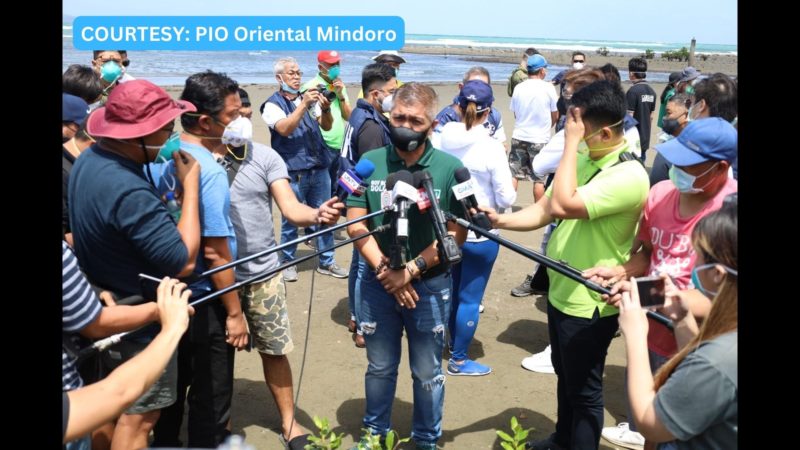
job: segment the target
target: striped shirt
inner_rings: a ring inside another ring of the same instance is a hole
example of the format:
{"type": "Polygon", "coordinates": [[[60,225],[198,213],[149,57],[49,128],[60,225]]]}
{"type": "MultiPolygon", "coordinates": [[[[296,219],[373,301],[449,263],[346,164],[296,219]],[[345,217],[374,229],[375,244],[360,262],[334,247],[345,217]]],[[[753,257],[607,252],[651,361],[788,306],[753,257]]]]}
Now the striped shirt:
{"type": "MultiPolygon", "coordinates": [[[[76,334],[81,330],[97,319],[101,312],[102,306],[99,300],[94,293],[90,285],[80,270],[77,259],[66,243],[62,240],[62,331],[65,335],[70,334],[76,334]]],[[[79,388],[83,383],[77,371],[75,358],[68,356],[62,345],[62,391],[67,391],[79,388]]]]}

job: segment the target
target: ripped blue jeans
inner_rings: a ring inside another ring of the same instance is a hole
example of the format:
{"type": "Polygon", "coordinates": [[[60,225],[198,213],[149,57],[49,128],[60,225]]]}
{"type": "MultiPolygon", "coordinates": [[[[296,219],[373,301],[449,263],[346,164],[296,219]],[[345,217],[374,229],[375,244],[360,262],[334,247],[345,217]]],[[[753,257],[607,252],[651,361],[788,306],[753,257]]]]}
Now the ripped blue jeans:
{"type": "Polygon", "coordinates": [[[440,438],[444,396],[444,375],[442,369],[442,355],[445,343],[445,330],[451,306],[451,295],[452,279],[449,272],[428,279],[414,281],[412,285],[420,297],[415,309],[400,308],[393,295],[387,293],[377,279],[373,270],[360,271],[357,285],[360,291],[361,303],[357,311],[359,325],[365,337],[368,362],[365,378],[366,408],[363,424],[375,433],[385,435],[391,428],[391,411],[396,389],[401,352],[401,345],[404,328],[408,339],[409,359],[413,382],[413,403],[412,436],[417,444],[433,444],[440,438]]]}

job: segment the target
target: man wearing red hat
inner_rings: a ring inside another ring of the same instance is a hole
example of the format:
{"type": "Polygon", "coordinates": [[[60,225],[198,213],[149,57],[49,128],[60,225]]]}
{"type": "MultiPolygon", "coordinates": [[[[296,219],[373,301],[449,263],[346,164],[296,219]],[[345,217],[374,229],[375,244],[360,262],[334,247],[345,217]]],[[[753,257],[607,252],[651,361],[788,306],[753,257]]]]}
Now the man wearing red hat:
{"type": "MultiPolygon", "coordinates": [[[[200,229],[198,205],[200,167],[191,155],[182,151],[173,153],[177,177],[183,187],[181,217],[176,224],[152,183],[152,177],[142,169],[155,159],[173,133],[175,117],[197,110],[190,102],[173,100],[163,89],[145,80],[136,80],[118,86],[110,93],[107,103],[93,112],[87,120],[87,132],[98,140],[76,160],[69,181],[69,212],[75,251],[85,274],[93,284],[123,297],[141,294],[138,273],[144,273],[158,277],[182,277],[192,273],[200,246],[200,229]]],[[[177,383],[176,359],[174,355],[165,372],[152,388],[118,419],[114,435],[114,448],[142,448],[148,445],[148,436],[162,409],[175,402],[177,383]]],[[[109,369],[113,369],[143,349],[158,332],[156,325],[153,330],[143,330],[136,338],[121,342],[104,357],[109,369]]]]}
{"type": "Polygon", "coordinates": [[[333,153],[332,162],[329,167],[329,173],[331,180],[332,196],[336,189],[339,164],[338,155],[343,145],[345,131],[345,125],[348,121],[351,113],[351,108],[344,83],[340,76],[341,54],[337,51],[322,50],[318,54],[318,74],[304,85],[305,89],[316,87],[324,85],[326,90],[336,92],[336,97],[329,97],[333,122],[330,130],[322,130],[322,135],[325,143],[333,153]]]}

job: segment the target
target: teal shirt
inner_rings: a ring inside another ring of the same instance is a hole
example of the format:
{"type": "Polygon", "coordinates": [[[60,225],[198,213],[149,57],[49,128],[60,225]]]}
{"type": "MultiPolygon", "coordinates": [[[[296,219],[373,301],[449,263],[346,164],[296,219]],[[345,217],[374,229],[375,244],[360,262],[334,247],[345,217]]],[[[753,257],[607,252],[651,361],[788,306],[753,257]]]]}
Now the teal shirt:
{"type": "MultiPolygon", "coordinates": [[[[342,117],[341,102],[337,97],[330,104],[333,121],[331,129],[327,131],[320,128],[325,143],[333,150],[337,151],[341,150],[343,144],[345,131],[345,124],[348,122],[342,117]]],[[[303,85],[303,90],[307,89],[314,88],[321,84],[325,85],[328,90],[335,92],[333,85],[324,80],[318,73],[315,77],[303,85]]],[[[342,89],[342,95],[345,100],[349,102],[346,89],[342,89]]]]}
{"type": "MultiPolygon", "coordinates": [[[[452,189],[457,183],[454,177],[454,171],[463,166],[460,160],[433,147],[427,139],[425,151],[419,160],[412,167],[407,167],[391,145],[369,151],[362,156],[375,164],[375,170],[371,176],[365,180],[368,187],[364,195],[360,197],[350,196],[347,200],[347,207],[365,208],[370,212],[381,209],[381,194],[385,189],[385,184],[388,174],[407,169],[411,173],[426,170],[431,174],[433,185],[441,210],[464,218],[464,212],[460,202],[456,199],[452,189]]],[[[409,235],[406,245],[408,259],[414,258],[436,239],[429,211],[420,213],[416,203],[412,203],[408,211],[409,235]]],[[[391,231],[374,235],[383,253],[388,256],[393,239],[391,231]]],[[[393,212],[369,219],[369,230],[392,221],[393,212]]]]}

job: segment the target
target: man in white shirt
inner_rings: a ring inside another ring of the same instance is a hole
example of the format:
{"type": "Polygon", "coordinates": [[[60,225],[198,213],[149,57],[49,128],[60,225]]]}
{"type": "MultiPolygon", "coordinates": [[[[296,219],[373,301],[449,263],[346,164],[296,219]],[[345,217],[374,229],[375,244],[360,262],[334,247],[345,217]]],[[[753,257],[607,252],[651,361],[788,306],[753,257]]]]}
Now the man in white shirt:
{"type": "Polygon", "coordinates": [[[528,79],[515,87],[510,104],[510,108],[515,117],[515,126],[512,136],[509,162],[514,178],[514,185],[516,190],[518,181],[528,176],[534,183],[533,191],[534,201],[538,201],[544,193],[544,186],[545,178],[536,175],[532,168],[532,161],[539,152],[550,139],[550,130],[557,118],[557,96],[554,86],[550,83],[544,81],[546,76],[548,63],[543,56],[536,54],[529,57],[527,66],[528,74],[528,79]]]}

